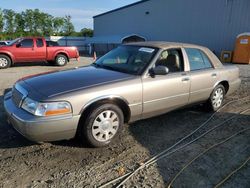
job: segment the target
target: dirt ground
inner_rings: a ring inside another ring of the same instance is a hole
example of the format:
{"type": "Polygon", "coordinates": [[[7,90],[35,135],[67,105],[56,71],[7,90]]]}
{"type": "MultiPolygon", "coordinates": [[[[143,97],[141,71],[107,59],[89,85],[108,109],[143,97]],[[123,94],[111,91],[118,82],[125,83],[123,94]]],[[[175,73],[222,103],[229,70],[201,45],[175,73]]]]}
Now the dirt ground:
{"type": "MultiPolygon", "coordinates": [[[[149,159],[154,155],[162,151],[175,143],[198,127],[212,115],[212,113],[206,112],[199,106],[179,110],[157,117],[133,123],[129,125],[125,125],[121,134],[115,142],[108,147],[97,149],[83,146],[74,140],[40,144],[34,143],[27,140],[14,130],[11,126],[7,124],[3,109],[3,96],[5,89],[11,88],[15,81],[22,77],[29,75],[52,70],[65,69],[70,67],[81,66],[90,62],[90,59],[85,58],[81,58],[80,64],[73,61],[65,67],[59,68],[40,63],[39,64],[25,65],[14,67],[4,70],[0,70],[0,170],[0,187],[92,187],[99,186],[125,173],[130,172],[149,159]]],[[[232,172],[243,164],[250,156],[250,130],[247,130],[225,142],[212,148],[188,165],[179,175],[172,184],[173,187],[213,187],[225,178],[232,172]]],[[[190,145],[158,161],[154,164],[140,171],[125,184],[126,187],[166,187],[180,170],[194,158],[216,143],[220,142],[239,131],[250,127],[250,110],[244,114],[239,115],[190,145]]],[[[250,108],[250,69],[250,65],[238,65],[240,69],[242,83],[239,91],[227,97],[225,102],[249,96],[247,99],[232,103],[216,114],[212,120],[201,130],[191,138],[192,140],[207,130],[216,126],[221,122],[243,110],[250,108]]],[[[250,187],[250,162],[248,162],[228,179],[221,187],[250,187]]]]}

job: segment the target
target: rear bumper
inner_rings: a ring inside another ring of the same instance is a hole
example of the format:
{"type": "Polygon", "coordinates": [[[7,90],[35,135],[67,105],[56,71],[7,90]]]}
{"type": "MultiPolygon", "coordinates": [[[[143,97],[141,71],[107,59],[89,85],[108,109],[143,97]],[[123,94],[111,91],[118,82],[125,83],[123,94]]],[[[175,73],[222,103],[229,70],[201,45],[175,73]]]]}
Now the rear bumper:
{"type": "Polygon", "coordinates": [[[47,118],[43,117],[37,117],[30,114],[22,109],[17,107],[13,102],[11,98],[6,94],[4,98],[4,107],[7,117],[9,123],[21,134],[28,139],[36,142],[47,141],[54,141],[74,138],[76,133],[78,123],[81,116],[74,116],[70,115],[68,116],[47,118]]]}
{"type": "Polygon", "coordinates": [[[233,93],[234,92],[239,89],[241,83],[241,79],[238,78],[236,81],[230,83],[228,93],[227,91],[227,95],[229,95],[233,93]]]}

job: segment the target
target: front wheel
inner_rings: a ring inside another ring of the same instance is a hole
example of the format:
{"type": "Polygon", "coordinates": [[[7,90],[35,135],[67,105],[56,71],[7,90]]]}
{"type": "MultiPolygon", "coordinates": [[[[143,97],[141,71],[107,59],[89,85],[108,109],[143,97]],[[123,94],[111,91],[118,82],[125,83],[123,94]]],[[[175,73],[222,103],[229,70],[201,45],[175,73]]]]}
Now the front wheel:
{"type": "Polygon", "coordinates": [[[81,126],[83,126],[81,130],[81,139],[86,140],[91,146],[96,147],[102,147],[108,145],[119,133],[122,127],[124,120],[124,118],[123,113],[119,107],[113,104],[103,104],[92,110],[86,119],[81,126]]]}
{"type": "Polygon", "coordinates": [[[8,56],[4,55],[0,55],[0,69],[5,69],[11,66],[11,60],[8,56]]]}
{"type": "Polygon", "coordinates": [[[223,85],[220,84],[216,86],[213,91],[207,103],[208,108],[213,111],[216,111],[222,106],[225,95],[225,89],[223,85]]]}
{"type": "Polygon", "coordinates": [[[68,60],[66,56],[61,54],[60,54],[58,55],[57,56],[55,62],[57,66],[65,66],[68,62],[68,60]]]}

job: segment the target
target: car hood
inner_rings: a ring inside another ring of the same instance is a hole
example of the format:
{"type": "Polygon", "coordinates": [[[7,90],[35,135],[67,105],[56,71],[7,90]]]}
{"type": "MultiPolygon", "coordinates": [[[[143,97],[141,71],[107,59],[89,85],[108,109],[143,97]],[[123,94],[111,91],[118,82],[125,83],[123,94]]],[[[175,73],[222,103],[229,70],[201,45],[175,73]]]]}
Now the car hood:
{"type": "Polygon", "coordinates": [[[33,77],[24,78],[23,81],[31,88],[35,90],[42,95],[48,97],[48,98],[67,93],[74,91],[109,83],[120,81],[133,78],[135,76],[119,72],[98,68],[91,66],[79,68],[69,70],[37,75],[33,77]]]}

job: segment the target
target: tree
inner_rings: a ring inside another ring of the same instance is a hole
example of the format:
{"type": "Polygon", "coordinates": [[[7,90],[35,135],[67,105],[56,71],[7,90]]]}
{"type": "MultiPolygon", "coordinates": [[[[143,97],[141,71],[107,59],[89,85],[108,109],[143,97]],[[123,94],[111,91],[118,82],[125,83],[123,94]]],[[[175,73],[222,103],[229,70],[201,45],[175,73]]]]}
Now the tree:
{"type": "Polygon", "coordinates": [[[65,24],[65,19],[60,17],[56,17],[54,18],[53,19],[53,28],[54,34],[58,35],[59,33],[63,31],[63,27],[65,24]]]}
{"type": "Polygon", "coordinates": [[[40,15],[40,19],[42,18],[41,24],[40,28],[41,26],[42,35],[49,36],[53,34],[53,16],[50,15],[46,13],[41,13],[40,15]]]}
{"type": "Polygon", "coordinates": [[[34,27],[34,22],[37,22],[33,20],[33,10],[29,9],[27,9],[24,13],[23,17],[25,22],[25,30],[30,33],[34,33],[34,29],[35,25],[34,27]]]}
{"type": "Polygon", "coordinates": [[[13,10],[9,9],[5,9],[3,10],[5,22],[6,27],[5,28],[5,29],[8,34],[13,34],[14,32],[14,26],[15,12],[13,10]]]}
{"type": "Polygon", "coordinates": [[[20,34],[18,35],[23,35],[23,34],[25,30],[25,23],[24,16],[24,12],[20,12],[22,13],[16,13],[14,23],[15,29],[15,33],[20,34]]]}
{"type": "MultiPolygon", "coordinates": [[[[71,21],[71,16],[67,15],[64,17],[54,17],[47,13],[42,12],[38,9],[28,9],[22,12],[15,12],[12,10],[7,9],[1,10],[0,8],[0,34],[1,32],[0,38],[1,40],[12,39],[22,36],[49,36],[54,34],[58,35],[75,36],[82,36],[83,34],[80,32],[75,32],[74,27],[71,21]]],[[[84,35],[88,36],[90,31],[84,29],[84,35]]]]}
{"type": "Polygon", "coordinates": [[[70,15],[66,15],[64,19],[65,19],[64,28],[64,32],[66,36],[69,36],[70,35],[75,31],[74,26],[71,21],[71,16],[70,15]]]}
{"type": "Polygon", "coordinates": [[[87,37],[93,37],[93,30],[89,28],[83,28],[83,30],[82,28],[80,32],[82,36],[87,37]]]}
{"type": "Polygon", "coordinates": [[[0,8],[0,32],[3,32],[4,26],[4,15],[2,10],[0,8]]]}

